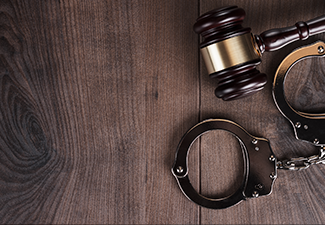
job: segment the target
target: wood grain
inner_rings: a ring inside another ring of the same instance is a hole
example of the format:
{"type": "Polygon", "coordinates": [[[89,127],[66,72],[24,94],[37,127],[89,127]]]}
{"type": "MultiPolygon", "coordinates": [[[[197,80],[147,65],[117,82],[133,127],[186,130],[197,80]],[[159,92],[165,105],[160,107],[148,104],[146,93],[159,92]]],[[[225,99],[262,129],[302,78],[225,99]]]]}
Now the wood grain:
{"type": "Polygon", "coordinates": [[[288,100],[291,106],[298,110],[303,112],[316,113],[322,113],[325,106],[323,99],[324,94],[325,90],[325,81],[324,77],[325,75],[325,71],[322,65],[324,58],[307,58],[298,63],[292,67],[288,74],[286,78],[285,88],[285,92],[288,100]]]}
{"type": "Polygon", "coordinates": [[[192,31],[192,23],[198,15],[196,1],[41,1],[1,1],[1,168],[1,206],[0,217],[1,223],[61,223],[75,224],[90,223],[94,224],[161,223],[198,223],[198,206],[188,204],[188,200],[184,198],[170,172],[177,143],[188,127],[198,122],[198,60],[197,37],[192,31]],[[186,211],[178,212],[186,206],[186,211]]]}
{"type": "MultiPolygon", "coordinates": [[[[321,165],[314,166],[307,170],[298,172],[280,171],[272,195],[263,198],[251,199],[225,210],[212,210],[199,207],[187,199],[180,190],[170,171],[178,143],[185,132],[199,121],[208,118],[226,118],[236,121],[254,135],[268,138],[275,154],[279,159],[318,153],[310,144],[295,140],[292,129],[276,108],[271,97],[271,84],[276,67],[285,56],[296,47],[325,38],[324,34],[290,45],[278,52],[264,54],[259,69],[268,74],[269,83],[264,90],[251,97],[233,102],[225,102],[213,96],[216,81],[209,79],[199,52],[199,37],[191,29],[198,15],[221,6],[234,4],[244,8],[247,14],[243,24],[258,34],[273,27],[289,26],[300,20],[308,20],[324,13],[325,2],[321,0],[280,1],[208,0],[151,1],[135,0],[112,1],[42,0],[1,0],[0,8],[0,224],[24,223],[47,224],[321,224],[325,219],[324,209],[325,205],[325,168],[321,165]]],[[[240,184],[243,165],[237,140],[230,134],[224,131],[215,131],[204,135],[193,144],[189,159],[189,174],[191,181],[198,192],[211,197],[221,197],[231,194],[240,184]]],[[[324,93],[324,59],[309,59],[295,66],[288,76],[286,92],[291,104],[299,110],[321,112],[324,108],[322,97],[324,93]]]]}

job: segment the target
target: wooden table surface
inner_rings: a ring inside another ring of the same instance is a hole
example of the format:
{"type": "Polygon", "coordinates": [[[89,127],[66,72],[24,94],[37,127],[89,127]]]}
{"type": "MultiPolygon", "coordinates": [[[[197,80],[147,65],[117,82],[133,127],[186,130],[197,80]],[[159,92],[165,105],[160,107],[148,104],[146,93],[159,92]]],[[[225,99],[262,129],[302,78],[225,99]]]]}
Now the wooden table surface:
{"type": "MultiPolygon", "coordinates": [[[[290,45],[276,52],[264,53],[259,70],[268,74],[268,83],[264,89],[251,97],[231,102],[225,102],[213,96],[217,81],[209,78],[199,51],[200,37],[193,32],[192,26],[199,15],[215,8],[227,5],[238,5],[246,10],[245,26],[250,27],[255,35],[271,28],[289,26],[298,21],[306,21],[325,13],[325,0],[149,0],[100,1],[54,0],[0,0],[0,219],[0,223],[120,224],[325,224],[325,165],[320,164],[303,171],[279,171],[272,195],[248,200],[225,210],[213,210],[200,207],[187,199],[180,190],[171,172],[177,146],[184,133],[195,124],[207,118],[225,118],[235,121],[247,129],[251,134],[269,139],[273,152],[280,159],[317,154],[317,149],[310,144],[295,139],[292,127],[276,108],[271,95],[271,86],[275,71],[282,59],[294,49],[320,39],[325,41],[325,35],[321,34],[290,45]]],[[[233,193],[241,183],[243,168],[239,144],[229,132],[217,130],[204,135],[193,144],[189,159],[189,177],[197,191],[207,196],[219,198],[233,193]]],[[[325,59],[307,59],[295,65],[288,76],[285,89],[290,103],[297,109],[308,112],[325,112],[325,59]]]]}

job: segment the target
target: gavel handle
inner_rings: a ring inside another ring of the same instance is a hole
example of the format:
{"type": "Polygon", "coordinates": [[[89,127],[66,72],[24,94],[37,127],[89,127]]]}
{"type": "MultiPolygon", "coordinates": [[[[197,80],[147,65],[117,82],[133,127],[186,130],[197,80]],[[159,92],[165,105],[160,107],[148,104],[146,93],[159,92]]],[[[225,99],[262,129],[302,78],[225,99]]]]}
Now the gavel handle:
{"type": "Polygon", "coordinates": [[[298,22],[293,26],[288,27],[284,28],[272,29],[266,31],[259,35],[255,35],[257,45],[258,45],[262,54],[264,51],[274,51],[279,49],[283,47],[288,44],[298,40],[305,40],[310,36],[325,32],[325,15],[323,15],[306,22],[298,22]]]}

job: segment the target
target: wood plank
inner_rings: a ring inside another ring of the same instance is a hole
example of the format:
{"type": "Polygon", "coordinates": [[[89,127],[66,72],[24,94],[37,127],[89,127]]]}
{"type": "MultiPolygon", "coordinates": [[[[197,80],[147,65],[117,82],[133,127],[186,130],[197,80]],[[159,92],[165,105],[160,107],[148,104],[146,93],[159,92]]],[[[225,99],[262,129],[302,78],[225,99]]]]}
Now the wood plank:
{"type": "MultiPolygon", "coordinates": [[[[213,94],[217,81],[209,79],[198,50],[198,37],[192,30],[192,26],[199,13],[225,5],[235,4],[244,8],[247,14],[244,25],[251,27],[256,34],[271,28],[291,25],[300,20],[307,20],[324,13],[325,3],[320,0],[256,1],[230,0],[170,1],[26,1],[2,0],[0,6],[0,223],[69,223],[127,224],[131,223],[152,224],[221,224],[281,224],[314,224],[324,222],[324,167],[319,165],[300,172],[280,171],[272,194],[266,197],[248,200],[229,209],[217,211],[201,208],[187,200],[180,190],[170,172],[178,142],[186,131],[200,120],[211,118],[229,118],[241,124],[252,134],[268,138],[275,155],[280,159],[298,156],[308,156],[318,152],[310,144],[295,140],[292,129],[276,108],[271,97],[271,85],[274,73],[281,60],[296,47],[324,38],[324,34],[291,45],[277,52],[264,54],[260,70],[268,74],[268,84],[263,91],[251,97],[233,102],[225,102],[215,98],[213,94]]],[[[238,142],[232,135],[223,131],[215,131],[205,135],[192,146],[189,163],[189,176],[196,190],[207,196],[220,197],[231,194],[240,185],[243,168],[238,142]]],[[[302,111],[322,112],[324,108],[322,97],[324,92],[323,75],[324,60],[308,59],[296,65],[290,73],[286,85],[287,96],[294,107],[302,111]]]]}
{"type": "MultiPolygon", "coordinates": [[[[155,224],[168,223],[185,224],[198,223],[198,206],[192,204],[183,196],[170,172],[178,142],[187,129],[199,121],[198,37],[192,30],[192,25],[198,15],[198,1],[17,1],[5,0],[0,2],[0,44],[1,60],[0,91],[1,95],[0,120],[0,223],[74,223],[113,224],[144,223],[155,224]]],[[[198,144],[195,144],[191,164],[198,165],[198,144]]],[[[198,180],[198,169],[191,172],[192,181],[198,180]]]]}
{"type": "MultiPolygon", "coordinates": [[[[201,62],[201,103],[202,119],[211,118],[228,118],[240,124],[248,130],[252,135],[269,138],[274,154],[281,159],[302,156],[307,156],[317,153],[316,149],[310,144],[295,140],[291,126],[276,108],[271,95],[271,83],[277,67],[283,58],[295,48],[325,38],[323,33],[307,40],[292,44],[277,52],[263,54],[261,65],[257,68],[268,75],[268,83],[264,90],[248,98],[226,103],[214,97],[214,92],[217,82],[208,78],[205,66],[201,62]]],[[[325,199],[325,193],[323,189],[325,170],[324,165],[312,166],[307,170],[298,172],[292,171],[279,171],[272,195],[254,199],[249,199],[231,208],[223,210],[214,210],[201,208],[199,221],[203,224],[310,224],[324,223],[325,215],[323,211],[325,199]]],[[[240,175],[242,171],[242,165],[240,161],[240,150],[235,139],[225,132],[218,133],[202,136],[201,145],[201,193],[212,196],[225,196],[235,190],[240,182],[240,175]]],[[[268,29],[293,25],[297,21],[306,21],[324,13],[325,5],[324,1],[319,0],[297,1],[292,0],[284,1],[253,1],[222,0],[218,1],[200,0],[200,10],[201,14],[213,9],[227,5],[237,5],[245,9],[246,15],[244,26],[251,27],[254,34],[258,34],[268,29]]],[[[303,110],[324,111],[324,104],[321,98],[325,91],[323,83],[324,77],[323,69],[317,69],[325,66],[324,59],[318,60],[313,59],[295,68],[287,82],[286,92],[294,106],[303,110]]]]}

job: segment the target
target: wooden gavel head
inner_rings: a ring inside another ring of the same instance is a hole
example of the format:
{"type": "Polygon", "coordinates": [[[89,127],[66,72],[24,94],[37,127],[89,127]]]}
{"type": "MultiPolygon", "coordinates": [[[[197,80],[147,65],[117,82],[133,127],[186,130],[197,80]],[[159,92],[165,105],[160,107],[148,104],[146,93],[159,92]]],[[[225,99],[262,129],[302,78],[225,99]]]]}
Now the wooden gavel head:
{"type": "Polygon", "coordinates": [[[278,29],[272,29],[264,32],[260,35],[253,35],[250,28],[243,28],[241,25],[245,16],[245,11],[237,6],[229,6],[207,12],[199,17],[194,25],[194,32],[201,34],[204,39],[200,46],[202,55],[211,78],[217,78],[219,83],[215,91],[216,96],[225,100],[233,100],[248,96],[255,93],[263,88],[267,81],[266,75],[259,72],[255,67],[261,63],[261,56],[264,51],[274,51],[296,40],[305,40],[311,35],[322,33],[325,29],[325,15],[306,22],[299,22],[290,27],[278,29]]]}

